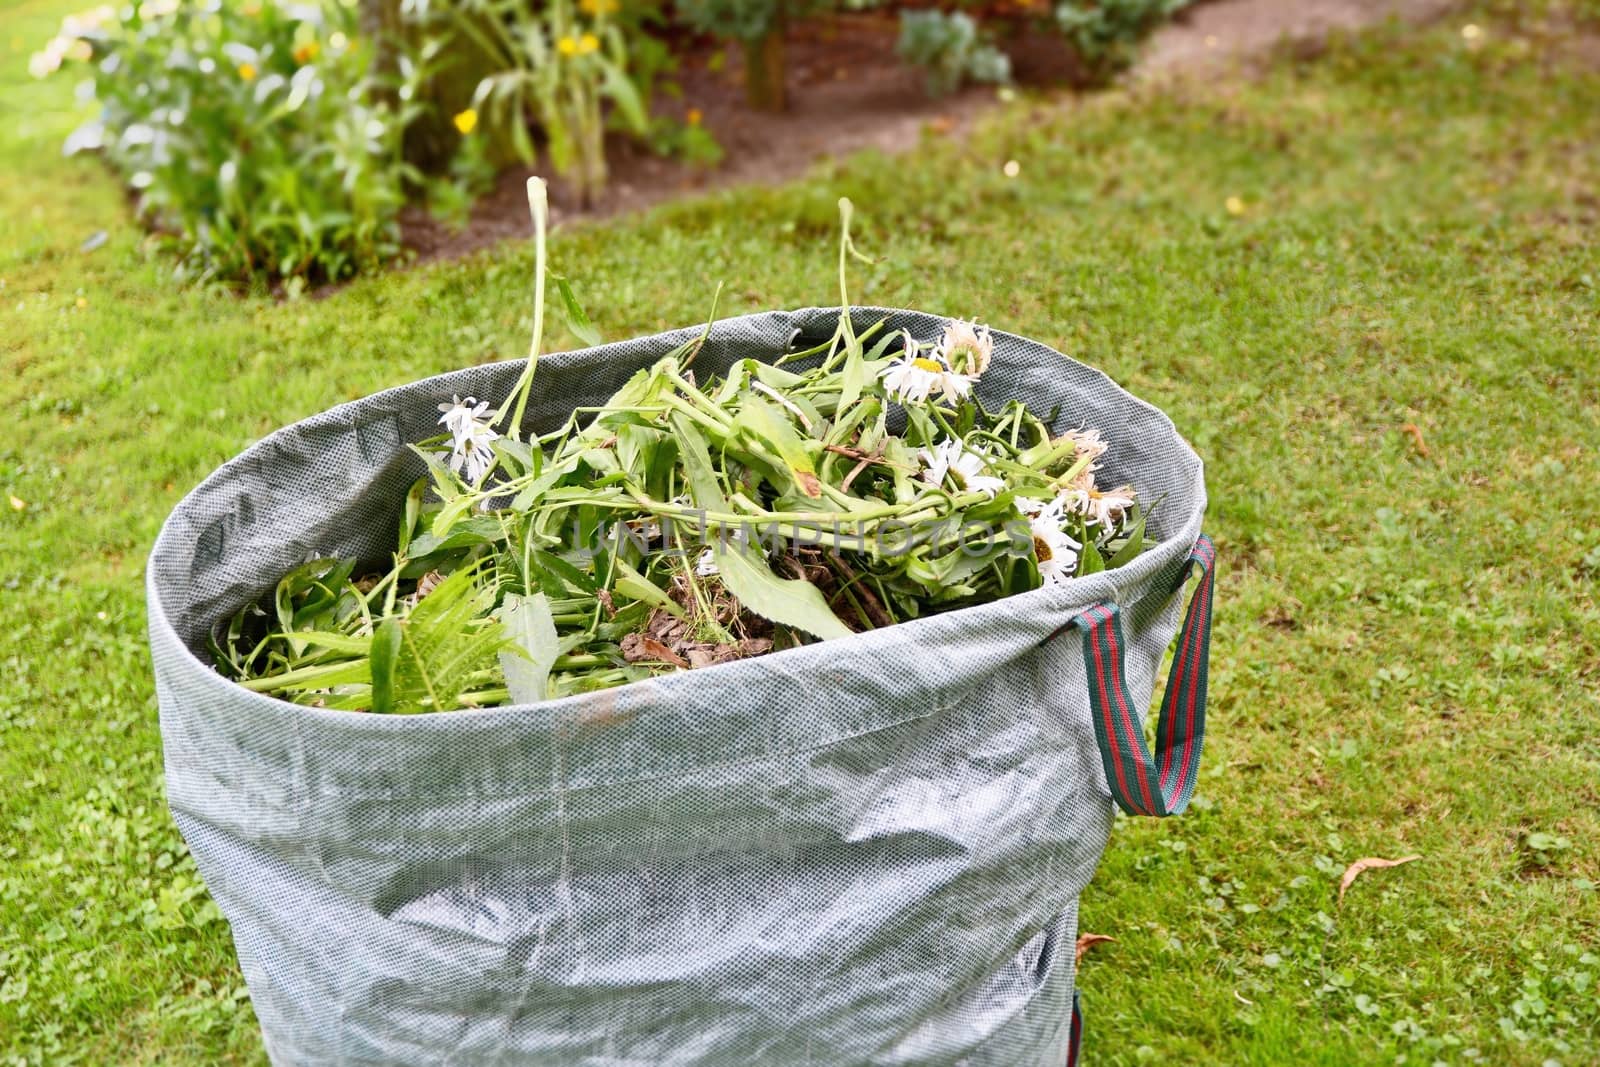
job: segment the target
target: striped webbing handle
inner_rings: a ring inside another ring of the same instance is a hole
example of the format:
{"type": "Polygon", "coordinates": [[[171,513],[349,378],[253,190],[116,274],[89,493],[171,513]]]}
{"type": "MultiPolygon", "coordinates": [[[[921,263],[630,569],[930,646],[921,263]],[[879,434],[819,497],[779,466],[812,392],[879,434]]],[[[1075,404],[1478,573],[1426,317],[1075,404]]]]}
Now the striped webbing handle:
{"type": "Polygon", "coordinates": [[[1083,1026],[1079,995],[1074,991],[1066,1058],[1064,1067],[1077,1067],[1082,1037],[1083,1026]]]}
{"type": "Polygon", "coordinates": [[[1140,707],[1129,690],[1123,671],[1124,645],[1119,608],[1108,600],[1076,616],[1067,626],[1082,630],[1091,710],[1108,783],[1118,805],[1129,815],[1169,816],[1183,811],[1193,794],[1203,745],[1215,554],[1213,543],[1201,534],[1189,556],[1182,577],[1186,581],[1192,567],[1199,567],[1202,578],[1189,605],[1162,706],[1153,756],[1145,740],[1140,707]]]}

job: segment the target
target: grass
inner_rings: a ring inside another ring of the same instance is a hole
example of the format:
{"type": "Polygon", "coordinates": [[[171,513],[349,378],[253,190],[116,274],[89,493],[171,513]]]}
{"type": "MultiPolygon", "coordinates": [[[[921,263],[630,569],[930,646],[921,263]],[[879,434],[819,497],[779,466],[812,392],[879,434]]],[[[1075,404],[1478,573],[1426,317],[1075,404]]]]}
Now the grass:
{"type": "MultiPolygon", "coordinates": [[[[736,192],[558,235],[553,254],[610,337],[695,322],[722,278],[726,313],[830,301],[834,197],[852,195],[877,266],[864,270],[860,300],[980,316],[1095,363],[1170,414],[1206,457],[1221,572],[1212,673],[1212,734],[1195,809],[1176,821],[1121,821],[1083,908],[1084,929],[1115,936],[1083,962],[1089,1063],[1600,1063],[1600,285],[1599,253],[1600,77],[1529,15],[1514,25],[1477,10],[1482,37],[1463,38],[1461,17],[1424,30],[1385,29],[1310,60],[1282,59],[1266,77],[1144,89],[1071,108],[1023,99],[962,144],[932,140],[910,161],[864,156],[784,188],[736,192]],[[1365,873],[1338,906],[1338,875],[1357,857],[1414,854],[1417,863],[1365,873]]],[[[59,159],[55,145],[72,124],[70,85],[26,79],[26,54],[53,31],[62,0],[4,0],[8,41],[0,37],[0,399],[8,421],[1,452],[0,526],[0,1064],[259,1063],[263,1057],[227,935],[163,809],[155,705],[143,639],[142,562],[162,519],[184,491],[254,438],[339,401],[470,362],[519,356],[528,327],[531,250],[518,243],[467,260],[358,282],[322,299],[283,303],[174,287],[113,182],[92,163],[59,159]]]]}

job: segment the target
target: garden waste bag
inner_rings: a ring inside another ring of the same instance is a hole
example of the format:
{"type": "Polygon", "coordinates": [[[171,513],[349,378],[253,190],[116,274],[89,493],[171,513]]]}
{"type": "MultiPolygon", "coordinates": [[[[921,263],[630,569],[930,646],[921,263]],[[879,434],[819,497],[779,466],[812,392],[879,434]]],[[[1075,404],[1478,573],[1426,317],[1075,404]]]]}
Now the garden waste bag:
{"type": "MultiPolygon", "coordinates": [[[[520,1067],[767,1067],[845,1065],[1060,1066],[1076,1054],[1075,959],[1078,900],[1106,844],[1116,806],[1133,815],[1176,813],[1193,791],[1203,732],[1213,550],[1202,534],[1203,464],[1162,413],[1045,345],[996,331],[994,361],[976,391],[990,408],[1016,396],[1059,431],[1092,424],[1109,440],[1108,479],[1155,503],[1147,532],[1160,543],[1125,566],[994,602],[777,653],[529,706],[398,717],[323,710],[253,694],[216,673],[207,650],[212,629],[309,557],[389,560],[406,492],[426,468],[406,443],[433,435],[441,398],[510,395],[522,362],[469,368],[351,402],[270,435],[206,479],[169,517],[148,566],[149,615],[170,808],[232,932],[269,1055],[276,1065],[510,1065],[520,1067]],[[1152,749],[1141,723],[1192,576],[1197,575],[1152,749]]],[[[543,359],[524,428],[546,433],[703,329],[693,328],[543,359]]],[[[741,357],[774,359],[832,336],[838,308],[757,314],[714,323],[695,366],[720,374],[741,357]]],[[[853,321],[936,339],[948,320],[914,312],[854,308],[853,321]]]]}

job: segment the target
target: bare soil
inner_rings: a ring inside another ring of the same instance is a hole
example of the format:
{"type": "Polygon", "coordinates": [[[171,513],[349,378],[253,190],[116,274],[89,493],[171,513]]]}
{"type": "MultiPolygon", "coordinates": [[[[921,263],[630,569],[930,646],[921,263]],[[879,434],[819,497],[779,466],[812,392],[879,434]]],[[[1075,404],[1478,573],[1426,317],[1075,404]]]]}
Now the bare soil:
{"type": "MultiPolygon", "coordinates": [[[[663,102],[662,111],[682,117],[693,108],[725,149],[725,160],[713,169],[656,156],[633,142],[618,141],[613,147],[610,184],[598,201],[584,208],[559,180],[550,184],[554,223],[630,212],[682,196],[745,183],[776,183],[799,176],[820,161],[869,149],[901,154],[914,148],[925,134],[954,134],[997,103],[993,88],[970,88],[939,100],[928,97],[921,73],[895,57],[896,19],[887,14],[855,14],[798,23],[788,34],[790,108],[782,114],[756,113],[745,104],[737,49],[721,54],[709,45],[688,51],[677,73],[682,99],[663,102]]],[[[1284,41],[1315,44],[1334,31],[1358,29],[1392,17],[1418,22],[1440,17],[1454,4],[1452,0],[1211,0],[1193,7],[1153,36],[1128,78],[1141,81],[1264,55],[1284,41]]],[[[402,216],[405,241],[419,262],[461,256],[504,239],[528,236],[525,179],[542,168],[513,168],[476,204],[465,227],[453,230],[414,206],[402,216]]],[[[1009,42],[1021,84],[1032,86],[1071,84],[1076,75],[1056,38],[1034,32],[1009,42]]]]}

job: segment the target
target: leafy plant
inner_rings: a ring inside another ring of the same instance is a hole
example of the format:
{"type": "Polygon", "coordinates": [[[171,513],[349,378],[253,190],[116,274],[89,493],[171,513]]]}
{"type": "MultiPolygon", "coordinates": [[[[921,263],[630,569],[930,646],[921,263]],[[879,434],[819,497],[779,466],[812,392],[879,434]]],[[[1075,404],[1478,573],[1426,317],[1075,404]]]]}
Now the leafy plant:
{"type": "Polygon", "coordinates": [[[698,31],[737,41],[742,45],[745,62],[744,76],[748,103],[757,110],[782,111],[787,103],[784,31],[788,21],[822,6],[823,0],[678,0],[676,8],[681,18],[698,31]]]}
{"type": "Polygon", "coordinates": [[[68,152],[99,150],[136,191],[139,214],[179,243],[188,272],[229,280],[284,280],[292,290],[308,282],[340,279],[391,258],[400,250],[397,217],[411,172],[399,154],[405,127],[416,112],[403,85],[384,95],[370,70],[371,44],[358,36],[351,8],[331,0],[308,4],[261,0],[239,5],[186,0],[153,0],[116,11],[108,7],[66,20],[59,36],[35,60],[35,73],[48,74],[74,57],[91,64],[92,88],[101,112],[68,139],[68,152]]]}
{"type": "Polygon", "coordinates": [[[947,13],[937,10],[907,10],[902,12],[897,52],[901,57],[925,70],[929,92],[936,96],[945,95],[957,89],[965,81],[985,83],[1003,83],[1011,79],[1010,59],[983,36],[976,21],[964,12],[947,13]]]}
{"type": "Polygon", "coordinates": [[[1190,4],[1193,0],[1066,0],[1054,6],[1054,24],[1065,36],[1094,78],[1102,79],[1131,63],[1142,40],[1159,25],[1190,4]]]}
{"type": "Polygon", "coordinates": [[[653,119],[650,138],[651,148],[661,155],[674,157],[694,165],[712,167],[721,162],[725,155],[723,147],[717,139],[703,124],[701,113],[692,108],[682,123],[665,117],[653,119]]]}
{"type": "MultiPolygon", "coordinates": [[[[530,164],[538,155],[529,133],[529,120],[537,122],[547,141],[551,163],[559,174],[570,177],[586,204],[605,186],[607,175],[605,140],[608,104],[624,129],[639,135],[648,133],[649,121],[645,101],[631,75],[628,35],[615,17],[619,11],[617,0],[554,0],[548,4],[530,5],[520,0],[459,0],[431,9],[490,56],[495,72],[480,80],[472,105],[497,131],[509,138],[517,154],[530,164]]],[[[652,66],[660,61],[651,51],[652,66]]]]}

